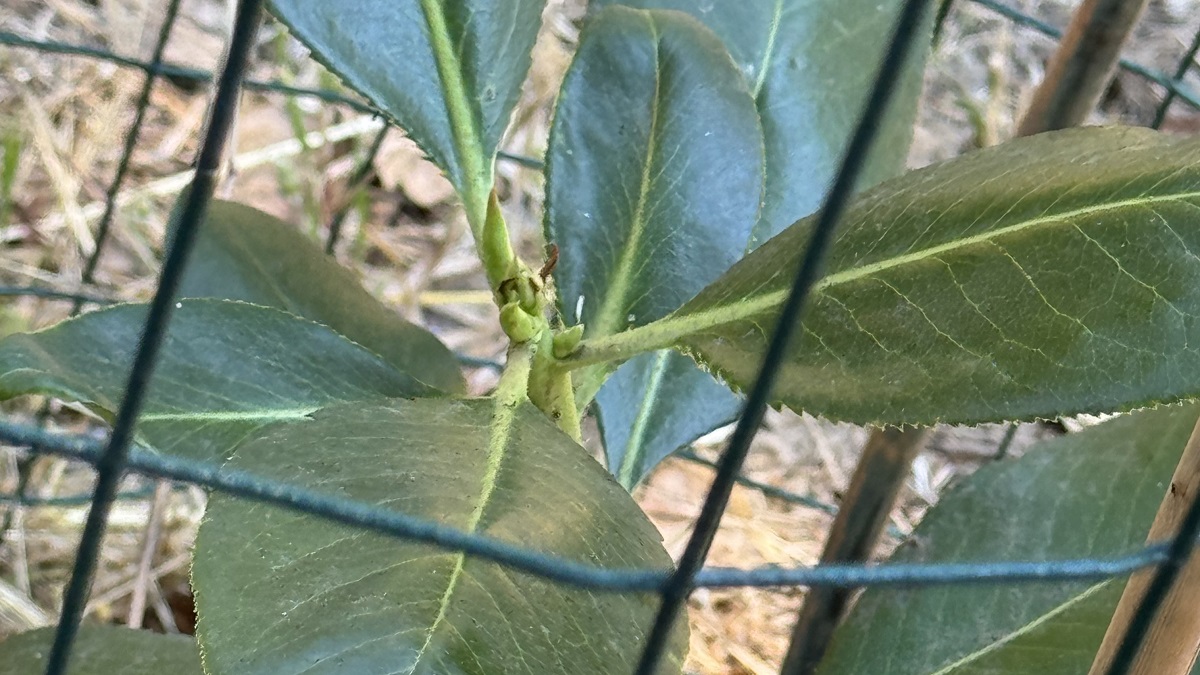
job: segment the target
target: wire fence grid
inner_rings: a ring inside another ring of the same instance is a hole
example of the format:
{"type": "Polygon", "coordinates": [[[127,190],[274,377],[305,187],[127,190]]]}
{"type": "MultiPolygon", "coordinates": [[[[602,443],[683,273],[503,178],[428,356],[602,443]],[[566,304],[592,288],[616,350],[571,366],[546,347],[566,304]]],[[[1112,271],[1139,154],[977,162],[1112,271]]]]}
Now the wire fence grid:
{"type": "MultiPolygon", "coordinates": [[[[219,75],[162,61],[181,0],[170,0],[151,61],[142,61],[95,48],[47,40],[35,40],[0,30],[0,45],[96,59],[143,71],[146,77],[96,232],[96,247],[88,259],[81,278],[83,288],[94,286],[93,274],[106,245],[133,149],[137,144],[154,85],[163,77],[215,83],[210,122],[199,150],[193,187],[184,204],[176,235],[167,252],[121,405],[107,438],[53,433],[37,426],[0,419],[0,441],[39,454],[55,455],[91,464],[97,472],[92,493],[45,499],[28,495],[22,483],[15,493],[0,495],[0,502],[26,507],[90,506],[48,662],[47,675],[64,674],[80,622],[110,509],[117,499],[146,499],[147,488],[118,492],[121,477],[127,472],[225,492],[348,525],[461,552],[561,583],[606,592],[652,592],[662,599],[635,674],[653,674],[687,597],[696,588],[755,588],[905,586],[999,583],[1039,583],[1106,579],[1156,567],[1155,577],[1109,671],[1113,675],[1126,674],[1153,616],[1200,533],[1200,496],[1194,499],[1179,533],[1170,541],[1151,544],[1127,556],[1052,561],[859,565],[849,564],[741,569],[702,566],[735,482],[760,491],[766,496],[834,514],[838,507],[742,476],[741,467],[764,412],[774,377],[847,201],[906,53],[913,44],[921,17],[933,0],[909,0],[904,5],[837,177],[825,198],[798,274],[735,430],[717,461],[706,460],[687,448],[676,455],[712,468],[716,475],[676,570],[599,568],[364,503],[328,495],[214,465],[182,461],[134,446],[131,434],[172,312],[176,288],[213,186],[240,92],[244,89],[307,97],[378,115],[372,105],[340,92],[244,78],[261,17],[263,0],[240,0],[224,69],[219,75]]],[[[1200,94],[1184,83],[1200,49],[1200,29],[1175,70],[1169,74],[1123,59],[1120,67],[1162,87],[1164,93],[1152,126],[1161,126],[1171,105],[1184,104],[1200,111],[1200,94]]],[[[0,286],[0,296],[32,296],[71,302],[75,313],[85,305],[114,303],[102,294],[30,286],[0,286]]],[[[1056,39],[1060,30],[995,0],[970,0],[1016,23],[1056,39]]],[[[382,128],[350,178],[351,188],[366,179],[388,129],[382,128]]],[[[336,244],[346,211],[337,212],[330,223],[327,250],[336,244]]],[[[539,169],[540,159],[501,153],[501,159],[539,169]]],[[[498,368],[500,364],[460,356],[466,366],[498,368]]],[[[1005,454],[1016,427],[1010,427],[996,454],[1005,454]]],[[[948,11],[950,0],[942,0],[939,19],[948,11]]]]}

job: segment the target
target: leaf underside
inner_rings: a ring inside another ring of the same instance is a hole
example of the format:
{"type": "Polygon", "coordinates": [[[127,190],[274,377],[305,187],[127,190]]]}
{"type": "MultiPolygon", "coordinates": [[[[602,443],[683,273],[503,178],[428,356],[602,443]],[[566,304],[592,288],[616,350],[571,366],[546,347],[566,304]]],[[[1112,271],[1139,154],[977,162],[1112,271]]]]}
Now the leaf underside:
{"type": "MultiPolygon", "coordinates": [[[[1200,410],[1194,405],[1134,413],[1081,432],[1038,444],[1020,459],[986,466],[939,500],[914,533],[911,544],[898,549],[892,562],[940,562],[1041,560],[1122,555],[1141,546],[1200,410]]],[[[836,634],[819,675],[1058,675],[1088,672],[1124,587],[1124,577],[1101,582],[1003,584],[867,590],[836,634]]]]}
{"type": "MultiPolygon", "coordinates": [[[[555,277],[562,312],[569,322],[585,324],[588,336],[607,335],[666,316],[716,278],[742,255],[759,211],[763,178],[763,145],[757,114],[747,84],[716,37],[697,21],[680,12],[646,12],[617,7],[596,14],[588,22],[558,102],[547,155],[546,238],[558,244],[561,254],[555,277]]],[[[691,440],[689,420],[665,418],[665,406],[656,412],[653,427],[630,425],[646,400],[651,405],[665,393],[655,389],[617,400],[612,389],[597,402],[611,468],[630,488],[663,456],[691,440]]],[[[724,422],[738,409],[735,397],[683,357],[665,352],[654,357],[701,386],[712,407],[722,407],[716,423],[724,422]]],[[[630,372],[637,364],[625,365],[627,384],[664,382],[673,393],[683,392],[682,382],[645,372],[630,372]]]]}
{"type": "MultiPolygon", "coordinates": [[[[787,406],[833,419],[868,424],[975,423],[1128,409],[1195,397],[1200,386],[1200,140],[1179,141],[1143,128],[1096,128],[1061,131],[1013,141],[889,181],[859,198],[845,216],[823,279],[815,286],[797,347],[782,365],[775,397],[787,406]]],[[[795,225],[746,258],[671,317],[641,329],[649,347],[676,342],[735,384],[746,387],[754,377],[813,224],[810,218],[795,225]]]]}
{"type": "MultiPolygon", "coordinates": [[[[361,673],[566,674],[631,672],[658,602],[651,596],[587,592],[538,579],[458,554],[331,524],[286,510],[215,495],[198,537],[193,577],[200,617],[199,634],[210,675],[361,673]]],[[[230,466],[293,484],[367,502],[596,565],[670,567],[660,536],[624,490],[593,459],[531,406],[508,407],[491,400],[456,401],[421,399],[376,406],[346,405],[321,410],[309,422],[272,428],[242,446],[230,466]]],[[[673,636],[669,660],[660,673],[678,673],[686,644],[686,628],[673,636]]]]}
{"type": "MultiPolygon", "coordinates": [[[[779,0],[753,3],[721,2],[702,5],[690,0],[593,0],[589,7],[594,10],[615,5],[686,12],[706,25],[724,42],[748,86],[761,122],[765,151],[764,196],[762,208],[750,237],[729,249],[739,257],[816,209],[834,174],[869,88],[900,3],[869,0],[779,0]]],[[[735,419],[741,405],[740,398],[682,356],[663,352],[635,358],[621,365],[596,396],[598,418],[611,466],[627,455],[634,458],[633,475],[640,478],[670,452],[735,419]]],[[[926,49],[916,50],[896,93],[859,185],[868,186],[901,172],[912,134],[926,49]]],[[[725,267],[712,264],[709,269],[720,271],[725,267]]]]}
{"type": "MultiPolygon", "coordinates": [[[[435,391],[324,326],[275,309],[231,301],[182,300],[175,311],[142,410],[137,431],[139,439],[163,453],[200,460],[216,460],[228,456],[242,439],[269,423],[301,420],[318,408],[333,402],[371,400],[389,397],[437,395],[435,391]]],[[[145,305],[121,305],[85,314],[36,333],[12,335],[0,341],[0,400],[33,393],[85,403],[108,418],[118,409],[147,312],[145,305]]]]}
{"type": "Polygon", "coordinates": [[[355,276],[294,227],[267,214],[244,205],[217,200],[209,204],[178,297],[238,300],[280,309],[321,323],[377,354],[396,367],[435,388],[450,393],[464,393],[465,385],[459,366],[452,353],[428,331],[406,321],[363,289],[355,276]]]}
{"type": "MultiPolygon", "coordinates": [[[[158,634],[147,631],[109,626],[86,625],[81,627],[74,643],[66,675],[109,675],[117,673],[124,675],[202,675],[201,660],[195,640],[187,636],[158,634]]],[[[50,627],[33,630],[9,637],[0,643],[0,675],[31,675],[45,672],[47,660],[55,634],[55,628],[50,627]]]]}

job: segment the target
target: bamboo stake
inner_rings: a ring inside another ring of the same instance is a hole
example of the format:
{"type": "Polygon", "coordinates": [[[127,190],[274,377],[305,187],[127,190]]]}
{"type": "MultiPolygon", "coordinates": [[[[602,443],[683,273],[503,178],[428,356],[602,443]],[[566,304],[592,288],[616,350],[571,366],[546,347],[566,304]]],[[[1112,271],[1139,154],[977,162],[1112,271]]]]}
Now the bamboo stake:
{"type": "MultiPolygon", "coordinates": [[[[1128,675],[1189,675],[1200,651],[1200,556],[1193,555],[1181,571],[1155,618],[1128,675]]],[[[1200,488],[1200,421],[1198,421],[1175,471],[1148,535],[1148,541],[1161,541],[1175,536],[1190,504],[1200,488]]],[[[1114,657],[1146,592],[1155,570],[1151,569],[1133,574],[1127,584],[1090,671],[1088,675],[1107,675],[1114,657]]]]}

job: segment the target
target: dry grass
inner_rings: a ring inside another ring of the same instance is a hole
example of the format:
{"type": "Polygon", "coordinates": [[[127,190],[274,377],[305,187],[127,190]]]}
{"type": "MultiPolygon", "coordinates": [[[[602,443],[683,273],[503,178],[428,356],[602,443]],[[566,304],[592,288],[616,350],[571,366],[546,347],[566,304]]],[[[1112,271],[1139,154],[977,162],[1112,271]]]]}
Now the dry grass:
{"type": "MultiPolygon", "coordinates": [[[[222,195],[251,203],[322,237],[334,211],[355,199],[337,256],[360,272],[368,288],[403,314],[432,328],[453,350],[496,359],[504,347],[472,249],[446,183],[399,134],[393,132],[375,164],[376,176],[361,195],[346,190],[346,181],[375,133],[369,120],[335,106],[271,95],[246,95],[234,144],[239,169],[221,186],[222,195]],[[308,131],[308,148],[296,140],[308,131]]],[[[86,256],[96,246],[92,231],[143,76],[97,61],[3,47],[0,51],[0,145],[19,154],[12,201],[0,223],[0,285],[38,284],[61,289],[76,289],[86,256]]],[[[1017,116],[1030,94],[1053,43],[965,0],[959,0],[932,59],[910,164],[918,166],[1011,137],[1017,116]]],[[[89,610],[97,619],[187,631],[191,621],[186,579],[188,551],[205,501],[199,490],[185,488],[121,502],[114,513],[89,610]],[[161,527],[148,528],[152,513],[161,518],[161,527]]],[[[166,84],[156,88],[144,135],[134,154],[114,233],[97,275],[98,290],[124,300],[144,300],[152,292],[165,215],[195,151],[207,104],[204,88],[166,84]]],[[[82,507],[11,509],[0,553],[0,635],[53,621],[85,511],[82,507]]],[[[802,592],[716,591],[696,593],[689,608],[693,634],[690,669],[700,673],[776,673],[802,592]]],[[[849,477],[865,432],[787,413],[772,413],[755,446],[746,472],[761,481],[834,502],[849,477]]],[[[0,5],[0,28],[25,36],[105,47],[130,57],[150,54],[164,4],[158,0],[10,0],[0,5]]],[[[810,564],[817,560],[830,517],[738,487],[709,561],[715,565],[810,564]]],[[[552,0],[530,80],[505,147],[518,154],[541,155],[549,125],[551,103],[576,38],[580,0],[552,0]]],[[[906,532],[949,482],[983,462],[998,441],[998,428],[942,431],[918,462],[893,522],[906,532]]],[[[711,470],[683,460],[669,460],[636,494],[674,554],[681,550],[711,477],[711,470]]],[[[1154,3],[1129,56],[1168,71],[1196,28],[1196,0],[1154,3]]],[[[205,69],[215,68],[228,19],[226,1],[187,0],[167,59],[205,69]]],[[[541,177],[515,164],[502,162],[500,188],[521,249],[532,258],[540,246],[541,177]]],[[[295,44],[267,30],[254,76],[327,87],[332,82],[295,44]]],[[[1097,119],[1148,123],[1161,91],[1124,74],[1097,119]]],[[[92,483],[87,469],[44,458],[31,466],[30,494],[40,497],[86,494],[92,483]]],[[[21,298],[0,303],[0,333],[48,325],[68,315],[65,304],[21,298]]],[[[54,403],[49,421],[57,429],[95,432],[95,421],[80,412],[54,403]]],[[[1069,3],[1024,1],[1021,5],[1057,25],[1065,24],[1069,3]]],[[[15,489],[20,452],[5,449],[0,456],[0,490],[15,489]]],[[[1200,116],[1178,105],[1167,126],[1182,131],[1200,129],[1200,116]]],[[[484,393],[496,382],[494,372],[470,372],[471,391],[484,393]]],[[[5,406],[6,414],[32,416],[40,402],[25,401],[5,406]]],[[[721,447],[722,431],[698,445],[710,455],[721,447]]],[[[1028,445],[1034,432],[1023,428],[1018,446],[1028,445]]],[[[128,490],[154,489],[130,478],[128,490]]]]}

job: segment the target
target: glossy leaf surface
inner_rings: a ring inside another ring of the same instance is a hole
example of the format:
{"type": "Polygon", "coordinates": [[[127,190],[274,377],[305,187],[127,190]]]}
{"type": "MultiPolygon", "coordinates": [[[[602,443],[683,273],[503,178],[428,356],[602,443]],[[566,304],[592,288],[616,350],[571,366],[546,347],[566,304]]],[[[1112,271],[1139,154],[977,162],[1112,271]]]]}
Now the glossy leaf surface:
{"type": "MultiPolygon", "coordinates": [[[[544,581],[458,554],[324,522],[306,515],[216,495],[199,532],[193,576],[200,616],[199,633],[210,675],[359,673],[567,674],[631,672],[657,603],[653,596],[587,592],[544,581]]],[[[420,399],[377,406],[344,405],[321,410],[304,423],[273,428],[242,446],[230,466],[294,484],[376,504],[540,550],[606,566],[671,566],[658,534],[626,492],[588,455],[531,405],[506,406],[491,400],[456,401],[420,399]]],[[[674,664],[662,666],[661,673],[679,673],[687,631],[679,631],[670,646],[674,664]]]]}
{"type": "MultiPolygon", "coordinates": [[[[200,655],[195,640],[188,636],[156,634],[148,631],[106,626],[84,625],[80,630],[75,640],[66,675],[110,675],[119,673],[123,675],[202,675],[200,655]]],[[[55,628],[38,629],[9,637],[0,643],[0,675],[32,675],[45,672],[47,659],[54,639],[55,628]]]]}
{"type": "MultiPolygon", "coordinates": [[[[846,145],[870,89],[902,3],[898,0],[750,0],[739,2],[697,2],[693,0],[591,0],[592,9],[618,5],[687,12],[710,28],[723,42],[749,84],[761,121],[765,143],[766,175],[764,206],[750,248],[756,247],[817,208],[840,163],[846,145]]],[[[912,137],[926,49],[917,49],[895,94],[861,183],[869,186],[896,175],[903,167],[912,137]]]]}
{"type": "MultiPolygon", "coordinates": [[[[860,197],[846,214],[822,280],[817,283],[797,347],[783,365],[775,396],[788,406],[838,420],[895,424],[968,423],[1120,410],[1192,397],[1200,393],[1200,219],[1200,140],[1178,140],[1141,128],[1093,128],[1044,134],[974,153],[885,183],[860,197]]],[[[648,350],[679,343],[738,385],[750,384],[808,239],[811,219],[800,222],[749,256],[670,318],[609,340],[648,350]]],[[[584,346],[603,354],[604,340],[584,346]]]]}
{"type": "MultiPolygon", "coordinates": [[[[592,0],[593,9],[619,4],[631,7],[685,11],[706,25],[723,41],[747,81],[761,121],[765,150],[765,195],[759,220],[745,249],[754,248],[815,209],[831,181],[869,88],[900,3],[863,0],[752,0],[748,2],[697,3],[693,0],[592,0]]],[[[726,387],[676,354],[661,352],[623,363],[596,396],[597,411],[610,461],[629,453],[644,455],[641,471],[648,471],[667,453],[734,419],[742,404],[726,387]],[[637,424],[644,419],[653,419],[652,429],[637,424]]],[[[917,50],[895,97],[860,184],[870,185],[901,172],[914,126],[925,49],[917,50]]]]}
{"type": "MultiPolygon", "coordinates": [[[[547,237],[561,249],[555,276],[562,311],[570,323],[585,323],[587,336],[607,335],[666,316],[716,278],[742,255],[757,217],[762,193],[763,165],[761,132],[749,88],[717,38],[693,18],[678,12],[647,12],[618,7],[596,14],[585,27],[578,52],[564,82],[551,133],[547,165],[547,237]]],[[[655,459],[692,440],[689,421],[656,416],[654,430],[629,425],[645,402],[662,397],[662,390],[639,392],[610,406],[616,396],[623,397],[636,385],[657,382],[678,391],[683,383],[663,378],[664,371],[685,372],[725,409],[718,424],[736,411],[736,399],[708,375],[692,369],[685,358],[664,352],[654,358],[671,367],[648,372],[631,363],[618,375],[620,394],[613,390],[599,400],[600,419],[613,471],[636,482],[655,459]],[[628,457],[632,464],[622,469],[619,459],[628,457]]]]}
{"type": "Polygon", "coordinates": [[[281,309],[323,324],[376,353],[397,368],[442,391],[459,393],[466,389],[459,365],[450,351],[429,332],[404,320],[365,291],[355,277],[294,227],[256,209],[220,200],[210,203],[178,296],[238,300],[281,309]]]}
{"type": "MultiPolygon", "coordinates": [[[[1195,405],[1138,412],[1081,432],[1038,444],[1020,459],[985,466],[941,499],[915,531],[912,544],[902,547],[891,559],[897,562],[1044,560],[1126,554],[1141,546],[1200,411],[1195,405]]],[[[1055,675],[1088,672],[1124,587],[1124,578],[1099,582],[1003,584],[867,590],[839,630],[819,671],[820,675],[933,675],[1055,675]]]]}
{"type": "MultiPolygon", "coordinates": [[[[224,458],[242,439],[268,423],[299,420],[323,405],[335,402],[435,394],[428,387],[326,327],[278,310],[231,301],[183,300],[175,311],[139,421],[138,438],[164,453],[205,460],[224,458]]],[[[109,418],[120,404],[146,313],[144,305],[121,305],[79,316],[37,333],[15,334],[0,341],[0,400],[28,394],[43,394],[83,403],[109,418]]]]}
{"type": "Polygon", "coordinates": [[[358,0],[348,12],[344,4],[319,0],[271,0],[273,11],[313,51],[313,55],[397,122],[445,172],[465,200],[468,212],[480,222],[492,182],[491,163],[530,63],[530,53],[538,31],[544,0],[358,0]]]}

